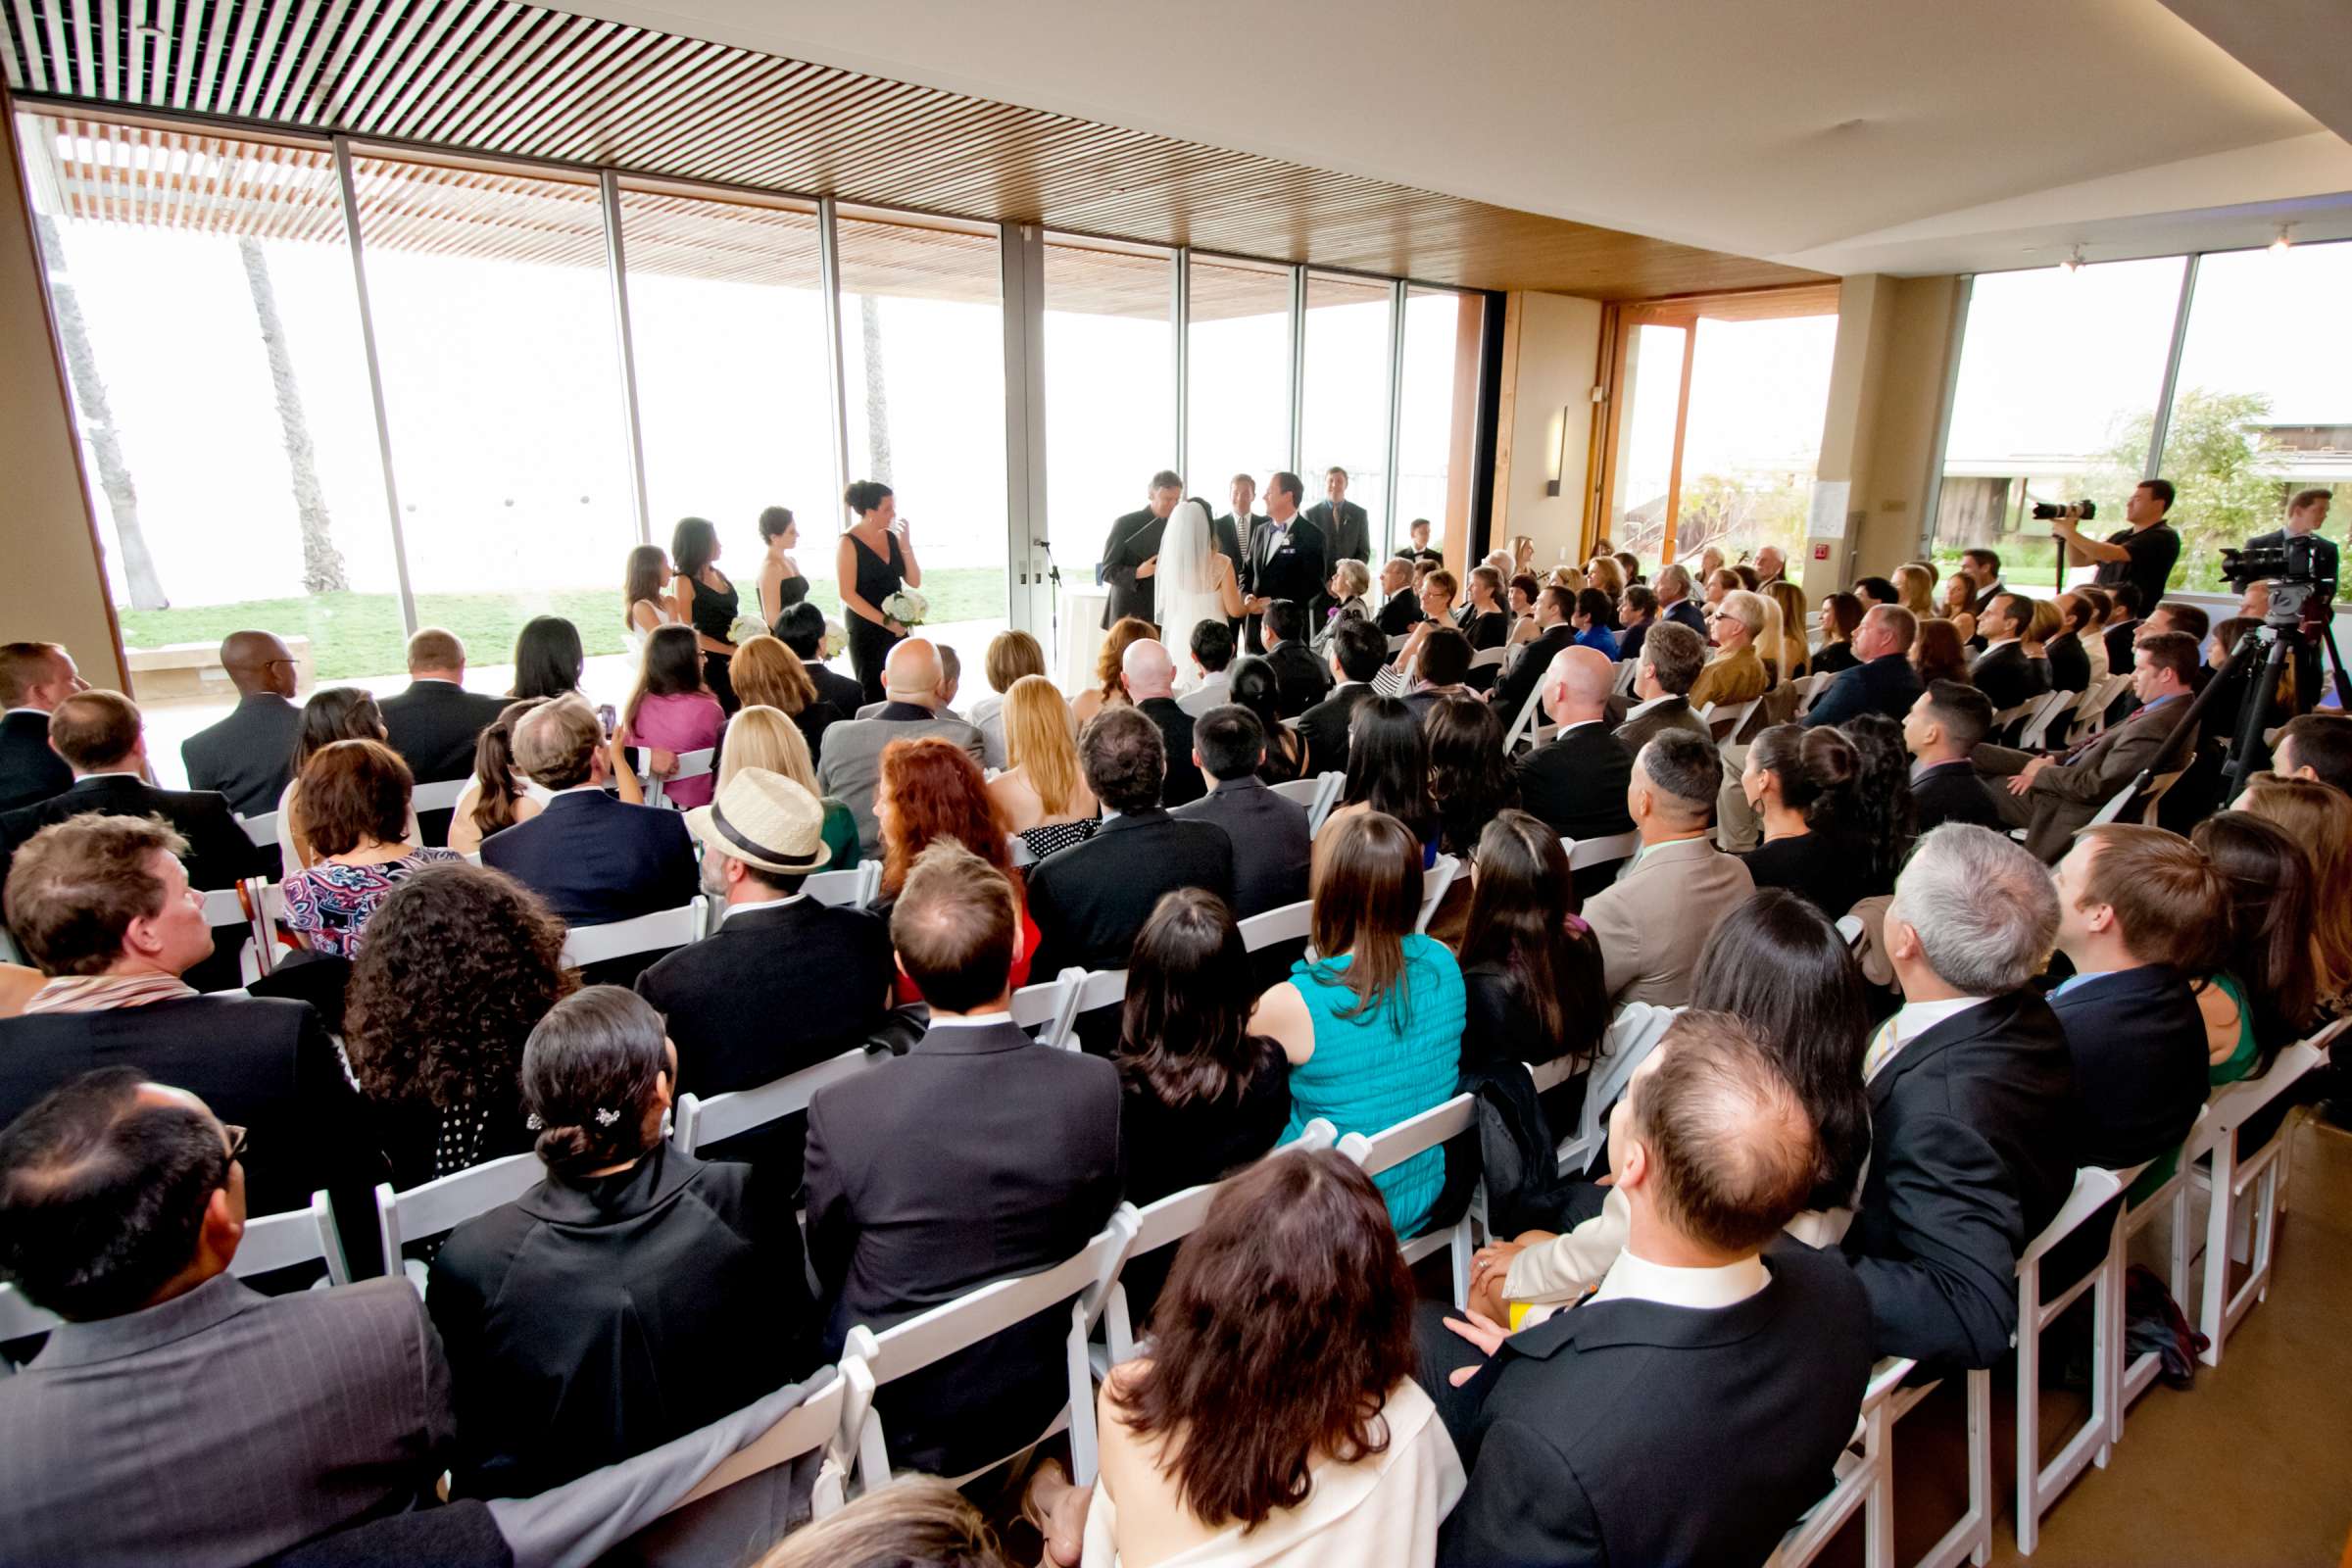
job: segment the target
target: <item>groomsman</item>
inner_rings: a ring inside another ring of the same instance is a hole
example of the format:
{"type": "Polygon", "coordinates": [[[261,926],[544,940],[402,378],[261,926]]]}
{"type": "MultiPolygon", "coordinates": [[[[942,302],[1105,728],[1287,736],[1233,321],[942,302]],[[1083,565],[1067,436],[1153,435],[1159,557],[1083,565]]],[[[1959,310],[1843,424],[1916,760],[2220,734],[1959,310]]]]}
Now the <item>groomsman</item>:
{"type": "Polygon", "coordinates": [[[1102,624],[1105,629],[1124,616],[1133,615],[1156,624],[1153,574],[1140,569],[1156,559],[1166,520],[1182,498],[1182,478],[1171,470],[1160,470],[1150,479],[1147,508],[1119,516],[1109,527],[1097,577],[1110,589],[1102,624]]]}
{"type": "MultiPolygon", "coordinates": [[[[1345,499],[1349,477],[1345,469],[1335,466],[1326,471],[1326,500],[1315,505],[1305,514],[1324,538],[1326,569],[1341,560],[1356,560],[1371,564],[1368,518],[1365,509],[1345,499]]],[[[1320,624],[1332,603],[1324,585],[1319,584],[1309,604],[1310,624],[1320,624]]]]}
{"type": "MultiPolygon", "coordinates": [[[[1246,585],[1249,580],[1246,555],[1239,541],[1254,540],[1256,531],[1267,519],[1254,512],[1256,486],[1251,474],[1240,473],[1232,478],[1230,493],[1231,509],[1227,514],[1215,516],[1213,524],[1217,547],[1235,563],[1237,582],[1246,585]]],[[[1262,654],[1258,622],[1255,617],[1247,616],[1229,622],[1239,639],[1246,634],[1249,653],[1262,654]]]]}
{"type": "Polygon", "coordinates": [[[1254,625],[1272,599],[1290,599],[1304,604],[1323,588],[1327,577],[1325,542],[1321,531],[1298,511],[1304,485],[1297,474],[1279,471],[1270,477],[1266,491],[1267,513],[1251,535],[1242,576],[1247,610],[1254,625]]]}

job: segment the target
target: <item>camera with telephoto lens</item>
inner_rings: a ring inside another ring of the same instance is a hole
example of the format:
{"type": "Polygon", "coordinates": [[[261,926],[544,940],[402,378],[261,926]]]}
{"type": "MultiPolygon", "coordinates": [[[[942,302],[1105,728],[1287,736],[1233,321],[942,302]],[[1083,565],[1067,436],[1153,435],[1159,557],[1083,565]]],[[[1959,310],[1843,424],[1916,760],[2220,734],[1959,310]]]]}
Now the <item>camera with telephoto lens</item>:
{"type": "Polygon", "coordinates": [[[2096,504],[2088,499],[2067,506],[2042,502],[2033,506],[2031,515],[2035,520],[2053,520],[2066,517],[2086,521],[2095,519],[2097,513],[2096,504]]]}
{"type": "Polygon", "coordinates": [[[2285,535],[2279,542],[2221,550],[2221,577],[2240,590],[2256,580],[2267,580],[2270,591],[2270,609],[2265,622],[2278,627],[2325,618],[2321,609],[2336,596],[2336,580],[2321,576],[2322,560],[2316,539],[2310,535],[2285,535]]]}

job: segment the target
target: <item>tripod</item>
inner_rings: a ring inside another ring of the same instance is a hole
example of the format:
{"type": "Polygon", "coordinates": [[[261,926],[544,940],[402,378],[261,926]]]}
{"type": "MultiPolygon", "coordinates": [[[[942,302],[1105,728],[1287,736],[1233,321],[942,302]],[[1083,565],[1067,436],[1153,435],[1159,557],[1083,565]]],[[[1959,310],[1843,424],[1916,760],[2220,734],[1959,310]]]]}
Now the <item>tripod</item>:
{"type": "Polygon", "coordinates": [[[2193,752],[2206,710],[2239,677],[2260,666],[2244,689],[2233,730],[2230,759],[2224,772],[2222,800],[2232,801],[2244,786],[2290,651],[2315,655],[2323,647],[2332,670],[2339,702],[2352,709],[2352,684],[2332,635],[2331,618],[2308,624],[2292,612],[2284,619],[2268,619],[2246,631],[2222,670],[2198,693],[2157,758],[2133,781],[2134,796],[2145,789],[2155,775],[2180,764],[2183,752],[2193,752]]]}

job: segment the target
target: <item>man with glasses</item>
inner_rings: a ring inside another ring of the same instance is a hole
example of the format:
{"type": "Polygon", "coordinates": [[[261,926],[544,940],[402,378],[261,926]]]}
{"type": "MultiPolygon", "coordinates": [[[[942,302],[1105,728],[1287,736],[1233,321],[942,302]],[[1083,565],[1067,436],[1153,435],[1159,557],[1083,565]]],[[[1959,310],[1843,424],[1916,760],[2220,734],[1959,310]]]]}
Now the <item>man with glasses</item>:
{"type": "Polygon", "coordinates": [[[191,790],[220,792],[238,815],[252,817],[273,812],[288,781],[301,710],[294,704],[299,668],[286,644],[272,633],[248,630],[231,633],[220,645],[220,661],[239,695],[238,705],[226,717],[183,741],[181,751],[191,790]]]}
{"type": "Polygon", "coordinates": [[[0,1133],[0,1268],[31,1303],[64,1319],[21,1374],[0,1380],[0,1561],[116,1563],[168,1559],[186,1568],[248,1564],[361,1519],[400,1513],[426,1502],[450,1456],[455,1427],[447,1365],[421,1300],[403,1277],[266,1298],[231,1273],[246,1224],[245,1129],[220,1122],[202,1099],[122,1065],[87,1073],[52,1092],[0,1133]]]}

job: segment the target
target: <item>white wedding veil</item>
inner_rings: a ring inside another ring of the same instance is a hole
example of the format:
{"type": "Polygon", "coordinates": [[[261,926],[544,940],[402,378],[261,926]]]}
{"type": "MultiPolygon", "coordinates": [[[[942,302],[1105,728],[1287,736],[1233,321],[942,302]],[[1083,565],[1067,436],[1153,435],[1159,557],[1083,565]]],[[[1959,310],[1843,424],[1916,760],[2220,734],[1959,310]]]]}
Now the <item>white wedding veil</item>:
{"type": "Polygon", "coordinates": [[[1166,526],[1158,554],[1157,573],[1162,594],[1170,605],[1197,596],[1213,595],[1210,561],[1212,549],[1208,515],[1200,502],[1188,500],[1177,506],[1166,526]]]}

